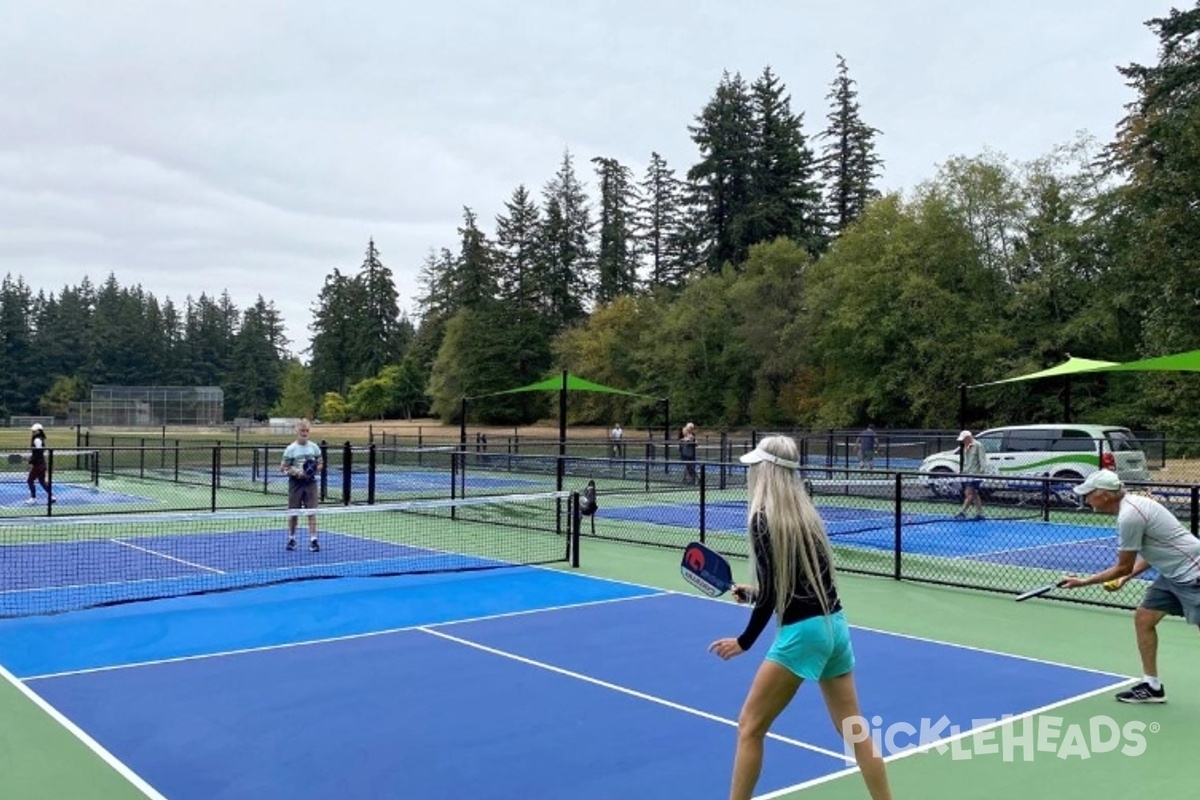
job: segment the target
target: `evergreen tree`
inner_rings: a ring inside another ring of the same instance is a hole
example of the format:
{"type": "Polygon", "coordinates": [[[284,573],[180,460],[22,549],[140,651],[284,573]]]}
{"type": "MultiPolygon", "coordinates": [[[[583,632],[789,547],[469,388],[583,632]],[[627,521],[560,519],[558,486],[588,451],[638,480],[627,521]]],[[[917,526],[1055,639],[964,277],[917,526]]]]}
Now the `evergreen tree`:
{"type": "Polygon", "coordinates": [[[460,251],[455,268],[454,290],[457,296],[456,308],[477,308],[495,298],[499,290],[494,274],[494,253],[484,233],[478,228],[476,215],[470,208],[464,207],[463,224],[458,230],[460,238],[460,251]]]}
{"type": "Polygon", "coordinates": [[[839,53],[836,76],[826,97],[831,102],[827,117],[828,125],[821,135],[825,141],[821,163],[821,171],[825,181],[826,193],[825,214],[829,231],[835,235],[860,216],[869,201],[879,195],[875,185],[883,161],[875,154],[875,137],[881,132],[862,121],[854,80],[850,76],[845,59],[839,53]]]}
{"type": "Polygon", "coordinates": [[[685,184],[675,177],[675,173],[659,153],[653,152],[642,183],[637,211],[636,228],[639,254],[645,267],[645,283],[651,290],[661,287],[677,288],[682,285],[684,277],[691,264],[684,257],[683,242],[688,233],[685,216],[685,184]]]}
{"type": "Polygon", "coordinates": [[[33,363],[34,357],[31,333],[32,295],[30,288],[21,277],[14,278],[10,273],[0,283],[0,353],[4,367],[0,371],[0,410],[9,413],[32,413],[36,399],[33,363]]]}
{"type": "Polygon", "coordinates": [[[370,239],[364,260],[355,280],[354,292],[363,302],[355,311],[354,324],[350,333],[349,362],[345,366],[346,376],[351,382],[376,375],[385,365],[398,361],[402,351],[401,324],[397,292],[392,271],[381,260],[373,239],[370,239]]]}
{"type": "Polygon", "coordinates": [[[355,375],[351,371],[356,346],[360,339],[356,327],[366,301],[358,282],[336,269],[327,277],[314,307],[310,329],[313,335],[310,347],[313,391],[318,397],[328,392],[347,393],[355,375]]]}
{"type": "Polygon", "coordinates": [[[566,152],[557,173],[543,191],[544,205],[538,271],[536,282],[544,313],[555,331],[570,325],[586,315],[585,301],[590,295],[594,283],[595,267],[591,244],[591,219],[589,203],[583,187],[575,173],[572,156],[566,152]]]}
{"type": "Polygon", "coordinates": [[[820,195],[815,158],[802,131],[802,115],[793,114],[784,86],[768,67],[751,87],[753,115],[750,185],[742,230],[742,245],[747,248],[755,244],[786,236],[815,254],[823,248],[823,225],[820,215],[820,195]]]}
{"type": "Polygon", "coordinates": [[[1174,9],[1166,17],[1151,19],[1147,24],[1159,39],[1159,63],[1152,65],[1131,64],[1119,70],[1137,95],[1106,154],[1110,169],[1129,181],[1120,192],[1120,212],[1127,219],[1130,235],[1121,256],[1123,282],[1140,290],[1134,301],[1144,309],[1143,348],[1147,354],[1162,354],[1200,347],[1200,316],[1195,313],[1200,300],[1200,228],[1196,224],[1196,210],[1200,203],[1200,3],[1185,11],[1174,9]]]}
{"type": "Polygon", "coordinates": [[[606,303],[618,296],[632,294],[636,290],[637,276],[636,242],[634,237],[637,193],[632,180],[632,171],[613,158],[597,157],[591,160],[596,165],[600,191],[599,236],[597,255],[597,282],[595,296],[597,302],[606,303]]]}
{"type": "Polygon", "coordinates": [[[747,212],[751,196],[752,173],[754,168],[753,103],[749,89],[740,75],[725,72],[713,97],[698,116],[695,125],[689,127],[692,139],[700,150],[701,161],[688,170],[688,180],[693,183],[700,211],[698,232],[705,244],[707,266],[710,272],[719,272],[725,263],[739,263],[744,260],[749,246],[746,236],[747,212]]]}
{"type": "Polygon", "coordinates": [[[505,213],[496,218],[496,274],[498,279],[500,296],[507,302],[520,309],[531,309],[537,306],[537,291],[533,281],[536,273],[541,225],[540,213],[524,185],[519,185],[505,204],[505,213]]]}

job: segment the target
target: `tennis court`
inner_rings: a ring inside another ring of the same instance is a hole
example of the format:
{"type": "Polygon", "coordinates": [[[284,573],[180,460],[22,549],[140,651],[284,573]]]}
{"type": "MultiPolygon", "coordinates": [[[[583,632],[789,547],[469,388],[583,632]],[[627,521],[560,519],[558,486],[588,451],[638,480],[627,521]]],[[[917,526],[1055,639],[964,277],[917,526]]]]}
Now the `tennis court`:
{"type": "MultiPolygon", "coordinates": [[[[320,552],[287,551],[280,512],[132,516],[30,524],[19,544],[10,530],[0,551],[0,610],[15,615],[0,622],[0,795],[21,798],[244,798],[409,797],[500,798],[725,797],[739,707],[767,642],[742,658],[723,663],[705,650],[712,640],[741,632],[747,609],[692,594],[678,575],[678,552],[586,539],[578,569],[565,558],[559,494],[536,498],[480,498],[322,511],[320,552]],[[130,604],[128,599],[186,594],[130,604]]],[[[858,683],[864,709],[879,729],[906,731],[888,746],[898,796],[991,797],[1004,780],[971,778],[998,765],[1020,771],[1025,760],[975,759],[968,774],[952,755],[961,744],[1030,720],[1140,712],[1115,705],[1110,696],[1136,669],[1126,615],[1029,603],[843,575],[843,595],[855,628],[858,683]],[[1087,640],[1066,648],[1055,619],[1080,636],[1109,636],[1108,649],[1087,640]]],[[[772,731],[757,798],[859,797],[862,787],[814,689],[803,690],[772,731]]],[[[1200,698],[1181,690],[1179,704],[1153,710],[1176,721],[1195,710],[1200,698]]],[[[1040,752],[1028,769],[1058,771],[1063,760],[1040,752]]],[[[1169,753],[1199,743],[1180,729],[1169,753]]],[[[1163,658],[1181,659],[1168,629],[1163,658]]],[[[1128,770],[1109,757],[1109,771],[1128,770]]]]}
{"type": "MultiPolygon", "coordinates": [[[[303,584],[81,612],[51,619],[9,620],[0,625],[0,661],[24,686],[77,725],[112,764],[121,763],[151,797],[425,797],[552,798],[673,797],[698,764],[714,765],[720,779],[688,790],[687,797],[722,797],[737,712],[756,661],[721,662],[704,651],[710,639],[740,631],[746,612],[727,603],[556,571],[522,568],[512,571],[303,584]]],[[[922,746],[973,728],[973,722],[1031,713],[1117,687],[1125,677],[862,629],[855,638],[863,700],[888,723],[948,719],[950,724],[922,746]],[[948,687],[920,667],[930,661],[959,677],[948,687]]],[[[829,725],[812,726],[820,716],[818,695],[810,692],[776,728],[760,788],[764,794],[812,785],[848,769],[838,735],[829,725]]]]}
{"type": "MultiPolygon", "coordinates": [[[[924,512],[906,512],[901,515],[903,553],[1048,569],[1097,571],[1111,565],[1114,557],[1114,535],[1110,529],[1089,525],[1042,521],[1027,515],[1010,518],[954,520],[952,509],[924,512]]],[[[895,513],[892,509],[826,505],[819,496],[815,501],[834,543],[838,546],[891,552],[896,548],[895,513]]],[[[602,511],[606,518],[698,531],[701,527],[699,504],[646,504],[622,506],[612,504],[602,511]]],[[[704,529],[710,532],[741,535],[746,527],[747,507],[745,501],[719,501],[705,504],[704,529]]]]}

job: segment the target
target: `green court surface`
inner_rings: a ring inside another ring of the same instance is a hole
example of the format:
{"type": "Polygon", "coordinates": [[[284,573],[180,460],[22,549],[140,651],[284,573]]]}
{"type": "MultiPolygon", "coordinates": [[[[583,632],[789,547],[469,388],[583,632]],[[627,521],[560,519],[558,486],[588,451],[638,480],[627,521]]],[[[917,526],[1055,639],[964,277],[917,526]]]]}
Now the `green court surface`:
{"type": "MultiPolygon", "coordinates": [[[[970,754],[971,743],[956,751],[903,754],[891,760],[889,770],[895,798],[941,799],[1028,797],[1186,797],[1194,790],[1189,765],[1200,745],[1200,642],[1196,629],[1172,618],[1160,626],[1160,663],[1170,702],[1160,706],[1130,706],[1117,703],[1108,692],[1053,709],[1041,716],[1049,721],[1060,720],[1060,731],[1078,724],[1086,733],[1094,718],[1109,717],[1119,725],[1141,721],[1147,725],[1144,753],[1132,757],[1115,750],[1086,757],[1036,749],[1030,761],[1007,761],[999,754],[970,754]]],[[[896,581],[886,578],[843,575],[840,585],[851,624],[1131,676],[1140,674],[1130,612],[1048,601],[1013,602],[1012,597],[896,581]]],[[[0,683],[0,798],[7,800],[121,800],[146,797],[29,697],[5,674],[0,683]]],[[[582,571],[596,576],[689,592],[679,575],[677,550],[585,540],[582,571]]],[[[798,792],[773,797],[836,800],[866,797],[860,777],[852,772],[798,792]]],[[[730,763],[703,765],[723,784],[732,760],[734,740],[730,735],[730,763]]],[[[760,659],[766,648],[764,641],[743,658],[760,659]]],[[[745,575],[745,563],[734,561],[735,573],[745,575]]],[[[812,726],[828,726],[827,719],[812,719],[812,726]]],[[[928,670],[936,675],[940,664],[928,663],[928,670]]],[[[681,787],[696,776],[681,776],[681,787]]]]}

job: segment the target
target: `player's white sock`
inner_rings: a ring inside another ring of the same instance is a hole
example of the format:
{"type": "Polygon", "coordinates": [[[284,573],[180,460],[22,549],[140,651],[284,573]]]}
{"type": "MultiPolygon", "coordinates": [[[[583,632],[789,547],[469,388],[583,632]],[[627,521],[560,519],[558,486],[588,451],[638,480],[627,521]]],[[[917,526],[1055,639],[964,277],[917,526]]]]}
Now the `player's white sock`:
{"type": "Polygon", "coordinates": [[[1156,691],[1161,690],[1161,685],[1157,676],[1143,675],[1143,681],[1150,686],[1150,688],[1156,691]]]}

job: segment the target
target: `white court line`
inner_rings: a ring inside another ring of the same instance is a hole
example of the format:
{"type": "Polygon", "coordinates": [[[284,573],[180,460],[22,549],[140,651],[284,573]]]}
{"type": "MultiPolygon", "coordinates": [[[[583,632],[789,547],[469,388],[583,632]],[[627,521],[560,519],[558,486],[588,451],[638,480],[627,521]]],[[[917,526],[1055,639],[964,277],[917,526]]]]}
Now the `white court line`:
{"type": "Polygon", "coordinates": [[[0,678],[9,683],[31,702],[75,737],[110,767],[151,800],[168,800],[161,794],[135,772],[118,759],[104,747],[55,708],[47,701],[0,665],[0,678]]]}
{"type": "Polygon", "coordinates": [[[1083,539],[1071,540],[1024,547],[1017,547],[991,551],[986,551],[961,555],[952,557],[951,560],[964,560],[1012,553],[1033,551],[1065,546],[1077,546],[1092,543],[1098,545],[1114,546],[1115,542],[1111,536],[1101,536],[1083,539]]]}
{"type": "Polygon", "coordinates": [[[645,599],[665,595],[665,591],[652,594],[592,601],[467,618],[435,623],[425,623],[388,629],[310,640],[169,658],[35,675],[22,678],[26,682],[72,676],[209,659],[356,640],[419,630],[434,625],[441,627],[530,615],[536,613],[559,611],[645,599]]]}
{"type": "Polygon", "coordinates": [[[217,574],[227,574],[225,571],[210,567],[194,562],[172,556],[168,554],[118,539],[110,538],[110,542],[157,557],[191,567],[217,574]]]}
{"type": "MultiPolygon", "coordinates": [[[[1091,697],[1106,693],[1125,685],[1129,682],[1123,681],[1052,703],[1032,710],[961,732],[884,757],[884,761],[890,763],[897,760],[943,747],[948,747],[951,743],[975,736],[984,732],[1009,725],[1091,697]]],[[[807,781],[767,793],[755,796],[752,800],[775,800],[811,787],[833,781],[859,772],[859,768],[854,766],[807,781]]]]}
{"type": "MultiPolygon", "coordinates": [[[[427,627],[418,627],[419,631],[465,646],[568,677],[705,719],[736,728],[738,724],[736,720],[732,720],[710,713],[586,675],[458,637],[427,627]]],[[[767,738],[823,755],[845,761],[845,754],[777,734],[768,732],[767,738]]]]}
{"type": "MultiPolygon", "coordinates": [[[[576,678],[725,724],[736,726],[736,722],[592,678],[493,649],[435,630],[426,624],[306,641],[126,664],[69,671],[26,677],[25,682],[60,677],[112,671],[144,666],[175,663],[358,639],[417,630],[576,678]]],[[[890,761],[931,750],[991,729],[1019,721],[1127,685],[1133,678],[1115,673],[979,647],[862,626],[851,625],[860,630],[1058,667],[1118,678],[1113,684],[973,729],[886,757],[890,761]]],[[[544,611],[555,611],[674,595],[702,601],[728,602],[672,590],[665,590],[633,582],[592,577],[613,583],[653,591],[646,595],[595,601],[454,620],[435,624],[439,628],[495,619],[523,616],[544,611]]],[[[858,767],[849,767],[813,780],[758,796],[754,800],[772,800],[803,789],[857,773],[858,767]]],[[[768,734],[779,741],[846,761],[846,755],[785,737],[768,734]]]]}

